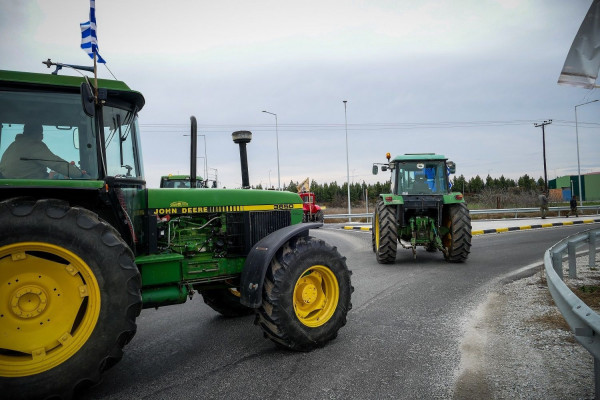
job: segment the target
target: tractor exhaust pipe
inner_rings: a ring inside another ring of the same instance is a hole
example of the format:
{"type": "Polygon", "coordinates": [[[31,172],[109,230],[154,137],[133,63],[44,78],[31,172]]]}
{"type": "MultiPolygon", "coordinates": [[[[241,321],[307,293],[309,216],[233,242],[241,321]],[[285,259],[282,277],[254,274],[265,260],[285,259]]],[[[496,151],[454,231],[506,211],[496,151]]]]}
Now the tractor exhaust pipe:
{"type": "Polygon", "coordinates": [[[242,177],[242,189],[250,189],[249,179],[248,164],[247,157],[246,144],[250,142],[253,134],[249,131],[237,131],[232,133],[232,138],[235,144],[239,144],[240,152],[241,169],[242,177]]]}
{"type": "Polygon", "coordinates": [[[197,168],[197,122],[195,116],[191,116],[191,135],[190,133],[191,138],[190,173],[190,188],[196,188],[197,174],[196,175],[197,168]]]}

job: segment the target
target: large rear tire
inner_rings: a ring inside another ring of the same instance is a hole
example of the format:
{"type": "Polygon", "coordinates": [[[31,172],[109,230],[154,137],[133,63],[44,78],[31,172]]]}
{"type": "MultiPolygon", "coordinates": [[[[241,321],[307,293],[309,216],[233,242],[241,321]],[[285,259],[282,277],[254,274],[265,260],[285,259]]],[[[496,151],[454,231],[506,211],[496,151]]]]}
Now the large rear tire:
{"type": "Polygon", "coordinates": [[[469,211],[465,203],[458,203],[445,206],[443,218],[443,225],[449,229],[449,232],[442,238],[442,242],[448,251],[445,257],[446,261],[451,262],[462,262],[466,261],[470,253],[471,241],[472,236],[471,229],[471,220],[469,211]]]}
{"type": "Polygon", "coordinates": [[[58,200],[39,200],[13,199],[0,202],[0,316],[0,385],[4,397],[12,399],[70,398],[77,389],[99,382],[101,373],[121,359],[123,346],[130,341],[136,331],[135,319],[141,311],[140,277],[131,251],[116,230],[88,210],[69,206],[66,202],[58,200]]]}
{"type": "Polygon", "coordinates": [[[385,264],[394,263],[396,258],[398,239],[398,227],[395,218],[394,208],[385,205],[382,200],[377,200],[372,231],[372,242],[378,263],[385,264]]]}
{"type": "Polygon", "coordinates": [[[254,309],[245,306],[240,303],[240,292],[236,289],[230,288],[228,289],[218,289],[202,292],[203,299],[206,304],[214,310],[226,317],[238,317],[250,315],[254,313],[254,309]]]}
{"type": "Polygon", "coordinates": [[[263,330],[266,336],[283,348],[299,351],[308,351],[322,346],[337,336],[338,330],[346,324],[347,313],[351,308],[351,294],[353,290],[350,278],[351,273],[346,266],[345,258],[340,255],[336,248],[329,245],[323,241],[309,236],[292,239],[277,252],[269,267],[265,278],[262,305],[257,311],[257,322],[263,330]]]}

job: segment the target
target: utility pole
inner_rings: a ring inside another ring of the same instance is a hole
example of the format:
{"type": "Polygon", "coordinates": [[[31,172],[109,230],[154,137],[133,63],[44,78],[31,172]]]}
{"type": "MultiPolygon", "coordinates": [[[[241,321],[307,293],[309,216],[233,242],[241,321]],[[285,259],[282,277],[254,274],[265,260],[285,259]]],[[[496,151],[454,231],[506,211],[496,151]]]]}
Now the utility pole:
{"type": "Polygon", "coordinates": [[[538,124],[534,124],[535,127],[540,127],[542,128],[543,148],[543,154],[544,172],[544,176],[545,188],[544,193],[547,194],[548,192],[547,170],[546,165],[546,160],[545,139],[545,126],[551,124],[552,120],[550,119],[548,120],[538,124]]]}
{"type": "MultiPolygon", "coordinates": [[[[348,206],[348,214],[351,215],[351,208],[350,185],[350,181],[349,168],[348,145],[348,141],[347,118],[347,100],[343,100],[344,105],[345,119],[345,128],[346,144],[346,148],[347,170],[347,184],[348,206]]],[[[349,218],[349,222],[352,222],[352,218],[350,216],[349,218]]]]}

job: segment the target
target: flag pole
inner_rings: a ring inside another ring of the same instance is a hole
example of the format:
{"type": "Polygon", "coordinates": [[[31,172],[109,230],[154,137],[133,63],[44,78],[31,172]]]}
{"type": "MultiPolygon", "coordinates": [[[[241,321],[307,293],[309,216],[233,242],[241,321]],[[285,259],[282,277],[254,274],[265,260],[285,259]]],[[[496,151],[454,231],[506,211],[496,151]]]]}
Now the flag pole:
{"type": "Polygon", "coordinates": [[[95,90],[95,99],[97,105],[98,103],[98,90],[97,71],[97,56],[96,52],[92,53],[94,54],[93,60],[94,60],[94,82],[95,90]]]}

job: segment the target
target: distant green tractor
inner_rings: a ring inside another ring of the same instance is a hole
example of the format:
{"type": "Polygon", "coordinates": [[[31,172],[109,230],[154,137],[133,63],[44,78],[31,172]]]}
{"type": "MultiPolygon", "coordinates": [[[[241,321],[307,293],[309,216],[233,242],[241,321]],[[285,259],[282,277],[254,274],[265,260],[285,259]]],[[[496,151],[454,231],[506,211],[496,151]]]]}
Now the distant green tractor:
{"type": "Polygon", "coordinates": [[[471,244],[471,221],[469,211],[461,193],[451,191],[449,175],[455,173],[455,164],[442,155],[430,154],[407,154],[396,157],[390,161],[390,153],[386,154],[389,163],[373,165],[373,174],[377,174],[380,166],[382,171],[390,170],[392,175],[392,193],[379,195],[374,212],[372,230],[372,245],[378,262],[384,264],[395,262],[398,242],[403,248],[412,249],[415,258],[417,246],[425,247],[427,251],[433,252],[437,250],[442,251],[446,260],[450,262],[465,262],[469,256],[471,244]]]}
{"type": "MultiPolygon", "coordinates": [[[[190,175],[177,175],[169,174],[169,175],[161,177],[160,188],[190,188],[191,184],[190,175]]],[[[195,185],[196,188],[205,188],[209,187],[207,181],[198,176],[195,185]]],[[[214,181],[212,187],[216,189],[216,181],[214,181]]]]}

